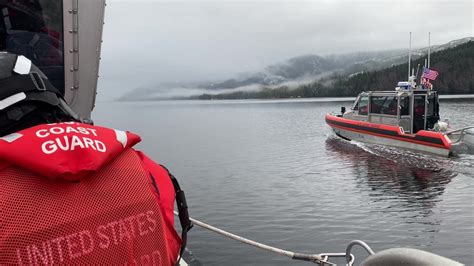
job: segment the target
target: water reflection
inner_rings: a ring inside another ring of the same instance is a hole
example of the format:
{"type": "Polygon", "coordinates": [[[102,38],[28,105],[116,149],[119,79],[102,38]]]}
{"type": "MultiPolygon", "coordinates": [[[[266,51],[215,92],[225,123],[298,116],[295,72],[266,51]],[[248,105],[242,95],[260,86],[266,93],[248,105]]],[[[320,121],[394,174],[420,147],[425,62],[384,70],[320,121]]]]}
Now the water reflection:
{"type": "Polygon", "coordinates": [[[407,218],[406,222],[412,223],[412,218],[420,219],[431,215],[436,204],[445,190],[446,186],[456,175],[449,167],[443,159],[437,162],[435,158],[418,156],[408,153],[403,156],[393,153],[404,153],[404,151],[367,146],[361,146],[330,136],[326,141],[326,148],[329,154],[336,160],[343,160],[352,167],[357,185],[361,192],[366,193],[369,197],[379,207],[374,211],[384,213],[393,213],[402,218],[407,218]]]}

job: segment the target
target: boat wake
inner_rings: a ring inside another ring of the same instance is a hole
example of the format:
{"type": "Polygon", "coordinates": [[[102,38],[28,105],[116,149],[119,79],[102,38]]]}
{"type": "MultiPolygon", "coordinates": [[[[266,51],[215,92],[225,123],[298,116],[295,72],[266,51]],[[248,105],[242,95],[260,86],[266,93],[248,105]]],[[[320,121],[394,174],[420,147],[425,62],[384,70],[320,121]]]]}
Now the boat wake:
{"type": "Polygon", "coordinates": [[[474,166],[474,155],[468,154],[463,154],[448,158],[436,156],[429,154],[398,148],[375,144],[358,142],[356,141],[349,141],[341,139],[336,136],[331,136],[327,140],[331,147],[345,153],[354,154],[361,158],[374,156],[392,162],[397,165],[403,166],[407,168],[411,168],[427,170],[435,172],[442,172],[449,173],[449,175],[457,175],[454,173],[462,173],[468,175],[472,170],[474,166]],[[365,152],[366,156],[360,154],[361,151],[365,152]]]}

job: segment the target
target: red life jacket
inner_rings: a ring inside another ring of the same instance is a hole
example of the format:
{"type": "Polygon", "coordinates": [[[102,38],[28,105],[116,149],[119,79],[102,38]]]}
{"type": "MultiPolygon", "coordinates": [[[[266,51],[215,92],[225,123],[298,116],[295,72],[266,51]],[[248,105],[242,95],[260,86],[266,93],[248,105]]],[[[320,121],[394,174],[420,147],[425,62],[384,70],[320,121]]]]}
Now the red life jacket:
{"type": "Polygon", "coordinates": [[[176,184],[171,180],[168,171],[131,147],[140,141],[140,137],[131,133],[74,122],[40,125],[0,138],[0,174],[1,182],[0,207],[0,265],[76,264],[99,265],[172,265],[176,263],[182,242],[175,229],[173,214],[176,184]]]}

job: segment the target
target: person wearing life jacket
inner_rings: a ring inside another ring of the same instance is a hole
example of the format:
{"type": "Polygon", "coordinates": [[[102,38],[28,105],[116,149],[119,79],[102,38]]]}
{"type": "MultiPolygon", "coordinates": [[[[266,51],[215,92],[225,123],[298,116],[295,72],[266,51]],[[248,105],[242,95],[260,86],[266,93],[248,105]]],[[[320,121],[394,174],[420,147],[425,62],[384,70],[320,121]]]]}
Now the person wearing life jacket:
{"type": "Polygon", "coordinates": [[[0,265],[48,265],[59,264],[92,265],[173,265],[177,263],[186,243],[186,233],[191,228],[184,194],[175,178],[162,166],[154,162],[143,153],[132,149],[140,140],[138,134],[82,123],[65,102],[62,95],[51,85],[46,76],[25,57],[0,51],[0,177],[1,181],[0,208],[0,265]],[[174,204],[176,200],[182,231],[181,238],[174,227],[174,204]]]}

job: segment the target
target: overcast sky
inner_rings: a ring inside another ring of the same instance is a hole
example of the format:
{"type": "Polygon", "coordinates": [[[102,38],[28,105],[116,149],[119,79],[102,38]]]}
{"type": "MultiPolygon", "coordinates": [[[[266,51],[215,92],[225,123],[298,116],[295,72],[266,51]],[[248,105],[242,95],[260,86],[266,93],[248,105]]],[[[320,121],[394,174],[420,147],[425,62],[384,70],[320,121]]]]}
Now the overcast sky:
{"type": "Polygon", "coordinates": [[[111,99],[138,87],[149,87],[159,83],[209,80],[230,78],[237,73],[260,70],[266,66],[295,56],[307,54],[326,54],[407,48],[409,32],[413,32],[412,43],[414,47],[427,46],[428,31],[432,32],[432,44],[441,44],[456,39],[473,36],[473,1],[449,0],[445,1],[409,0],[385,1],[381,0],[363,1],[331,0],[297,1],[210,1],[108,0],[106,9],[99,90],[99,100],[111,99]]]}

